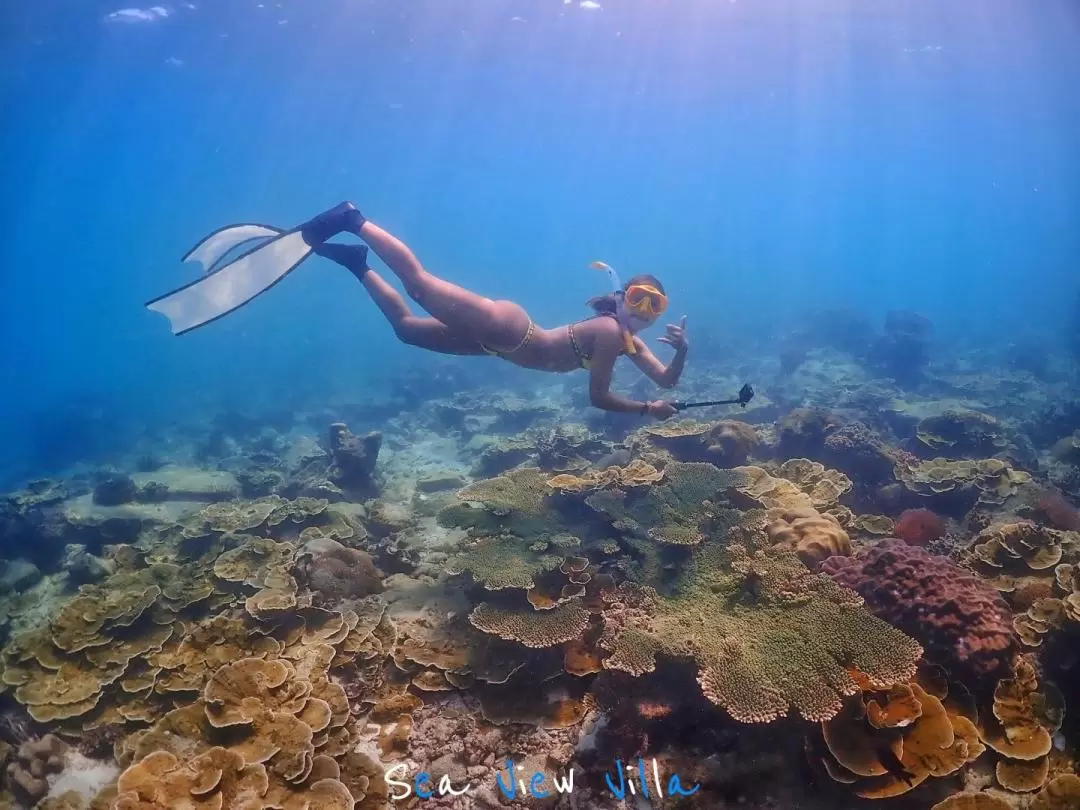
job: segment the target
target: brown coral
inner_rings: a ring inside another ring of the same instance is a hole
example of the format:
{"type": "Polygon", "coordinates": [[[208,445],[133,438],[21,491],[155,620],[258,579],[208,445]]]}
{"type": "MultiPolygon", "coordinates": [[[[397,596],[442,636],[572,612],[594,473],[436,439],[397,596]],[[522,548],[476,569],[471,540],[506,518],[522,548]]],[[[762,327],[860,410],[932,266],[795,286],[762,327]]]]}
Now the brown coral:
{"type": "Polygon", "coordinates": [[[361,598],[383,591],[382,574],[376,567],[370,554],[360,549],[350,548],[331,538],[320,536],[306,541],[298,557],[297,571],[306,586],[317,595],[317,604],[333,605],[347,599],[361,598]]]}
{"type": "Polygon", "coordinates": [[[67,744],[54,735],[48,734],[39,739],[21,744],[6,769],[7,782],[17,799],[26,806],[35,806],[49,791],[48,775],[62,772],[64,765],[64,755],[68,748],[67,744]]]}
{"type": "Polygon", "coordinates": [[[1035,599],[1025,612],[1014,618],[1014,627],[1025,645],[1035,647],[1042,645],[1044,638],[1053,631],[1063,629],[1068,626],[1075,627],[1080,621],[1080,566],[1069,563],[1063,563],[1055,567],[1052,583],[1049,585],[1052,596],[1035,599]]]}
{"type": "Polygon", "coordinates": [[[1025,657],[1018,658],[1014,677],[1001,679],[994,692],[992,715],[981,718],[979,726],[980,737],[1000,758],[996,768],[996,775],[1000,784],[1007,789],[1019,792],[1031,792],[1043,786],[1049,773],[1048,755],[1052,747],[1052,734],[1058,730],[1063,716],[1063,707],[1059,694],[1039,685],[1033,664],[1025,657]]]}
{"type": "Polygon", "coordinates": [[[831,756],[832,761],[824,760],[823,764],[834,779],[851,784],[856,795],[865,798],[887,798],[905,793],[932,777],[948,776],[980,756],[985,749],[978,739],[976,727],[966,716],[949,710],[941,699],[925,690],[918,682],[892,686],[890,690],[865,692],[848,698],[839,714],[821,725],[824,748],[820,756],[831,756]]]}
{"type": "Polygon", "coordinates": [[[951,796],[933,806],[930,810],[1012,810],[1012,805],[1002,798],[987,793],[963,792],[951,796]]]}
{"type": "Polygon", "coordinates": [[[1069,774],[1063,774],[1052,779],[1035,798],[1029,810],[1075,810],[1080,807],[1080,776],[1069,774]]]}

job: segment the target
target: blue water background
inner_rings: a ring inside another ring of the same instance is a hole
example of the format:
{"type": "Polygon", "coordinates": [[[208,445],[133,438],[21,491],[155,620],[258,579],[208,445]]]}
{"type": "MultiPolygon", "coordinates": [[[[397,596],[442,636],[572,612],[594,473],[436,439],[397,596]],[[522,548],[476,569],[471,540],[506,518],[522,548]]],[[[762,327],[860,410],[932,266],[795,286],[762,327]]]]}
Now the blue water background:
{"type": "Polygon", "coordinates": [[[216,409],[278,402],[291,407],[370,392],[395,370],[439,360],[400,345],[353,278],[317,259],[258,301],[212,326],[177,339],[144,302],[192,279],[197,267],[178,260],[203,234],[229,222],[252,221],[287,227],[342,199],[353,199],[367,215],[405,239],[432,270],[490,296],[516,298],[547,327],[583,316],[583,300],[607,287],[588,261],[659,274],[694,336],[720,330],[703,362],[725,363],[746,351],[738,336],[786,332],[808,309],[850,304],[878,322],[889,308],[914,308],[932,317],[939,338],[992,343],[1033,335],[1052,344],[1064,340],[1080,265],[1080,10],[1075,0],[818,0],[608,0],[600,11],[554,0],[312,0],[277,4],[220,0],[165,5],[168,16],[141,23],[108,22],[120,3],[6,2],[0,13],[0,246],[0,344],[3,348],[0,447],[4,482],[50,471],[40,426],[63,427],[61,414],[106,415],[124,430],[208,417],[216,409]]]}

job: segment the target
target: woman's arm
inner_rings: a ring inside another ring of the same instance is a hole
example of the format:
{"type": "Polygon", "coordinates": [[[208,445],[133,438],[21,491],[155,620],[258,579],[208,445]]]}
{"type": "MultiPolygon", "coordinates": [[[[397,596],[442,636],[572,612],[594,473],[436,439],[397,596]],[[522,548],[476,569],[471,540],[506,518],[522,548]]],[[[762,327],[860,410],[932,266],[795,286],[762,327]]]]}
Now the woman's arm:
{"type": "Polygon", "coordinates": [[[615,363],[621,351],[622,343],[621,331],[617,328],[601,330],[595,338],[590,366],[590,377],[589,384],[590,402],[594,407],[613,412],[646,414],[649,403],[632,400],[618,395],[610,391],[615,363]]]}
{"type": "Polygon", "coordinates": [[[684,316],[678,325],[667,325],[667,334],[657,340],[674,347],[676,351],[670,363],[665,367],[638,336],[634,337],[636,353],[630,357],[634,363],[645,375],[659,386],[666,389],[672,388],[678,383],[684,368],[688,347],[685,331],[686,317],[684,316]]]}

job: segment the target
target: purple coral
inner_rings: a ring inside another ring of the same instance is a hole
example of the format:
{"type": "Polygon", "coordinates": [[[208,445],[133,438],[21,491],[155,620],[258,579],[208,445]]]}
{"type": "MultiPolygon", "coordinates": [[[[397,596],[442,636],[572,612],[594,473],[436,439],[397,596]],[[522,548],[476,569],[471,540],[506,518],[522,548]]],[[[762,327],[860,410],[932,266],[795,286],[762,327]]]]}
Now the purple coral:
{"type": "Polygon", "coordinates": [[[859,593],[874,614],[916,639],[924,646],[927,659],[945,667],[972,689],[992,689],[997,680],[1009,673],[1017,645],[1008,606],[994,588],[967,569],[958,566],[944,557],[932,555],[920,547],[909,546],[901,540],[890,538],[864,550],[857,557],[833,557],[823,563],[821,570],[840,584],[859,593]]]}

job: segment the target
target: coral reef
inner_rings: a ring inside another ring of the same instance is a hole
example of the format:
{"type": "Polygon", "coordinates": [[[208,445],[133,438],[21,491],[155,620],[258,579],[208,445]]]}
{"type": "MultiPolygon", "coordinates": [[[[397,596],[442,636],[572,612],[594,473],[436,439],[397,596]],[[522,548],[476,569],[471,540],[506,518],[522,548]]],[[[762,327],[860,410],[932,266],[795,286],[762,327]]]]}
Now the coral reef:
{"type": "MultiPolygon", "coordinates": [[[[371,381],[359,398],[288,389],[289,399],[261,409],[253,404],[149,432],[121,451],[78,460],[79,466],[0,497],[1,752],[8,777],[0,805],[84,810],[207,807],[377,810],[395,805],[383,770],[400,765],[403,785],[470,785],[471,792],[400,803],[434,808],[573,806],[610,810],[632,806],[815,810],[889,804],[908,810],[1062,810],[1077,806],[1080,671],[1080,436],[1076,369],[1019,334],[996,351],[933,340],[931,323],[915,313],[890,312],[880,336],[856,313],[806,314],[774,335],[746,333],[737,360],[717,334],[694,339],[701,362],[687,366],[677,398],[713,401],[751,380],[758,394],[749,407],[645,424],[635,415],[573,415],[585,392],[557,377],[526,389],[511,372],[469,378],[441,362],[371,381]],[[533,769],[564,773],[577,768],[574,797],[529,798],[526,780],[533,769]],[[686,797],[652,795],[652,760],[661,774],[676,773],[699,791],[686,797]],[[618,799],[605,776],[651,790],[618,799]],[[512,779],[522,766],[517,797],[502,796],[495,778],[512,779]]],[[[655,396],[642,380],[631,396],[655,396]]]]}
{"type": "Polygon", "coordinates": [[[982,459],[995,456],[1010,447],[1007,429],[1000,421],[986,414],[974,410],[946,409],[942,413],[922,419],[917,425],[915,433],[915,451],[925,457],[936,457],[944,454],[953,459],[963,458],[982,459]]]}
{"type": "Polygon", "coordinates": [[[760,442],[756,429],[750,424],[734,420],[722,420],[715,422],[705,423],[683,420],[645,428],[641,431],[650,444],[667,452],[673,459],[686,462],[710,462],[720,467],[728,468],[745,464],[760,442]]]}

